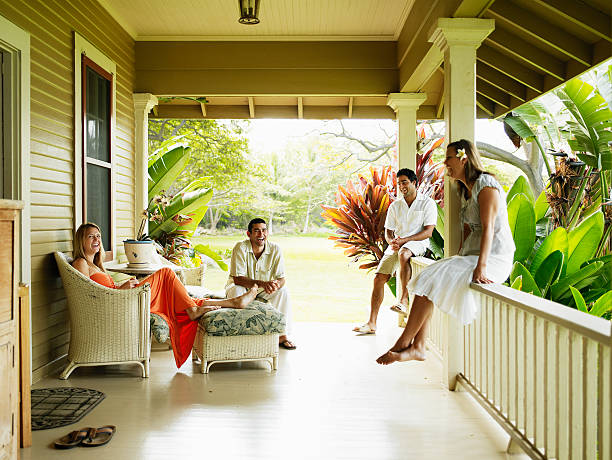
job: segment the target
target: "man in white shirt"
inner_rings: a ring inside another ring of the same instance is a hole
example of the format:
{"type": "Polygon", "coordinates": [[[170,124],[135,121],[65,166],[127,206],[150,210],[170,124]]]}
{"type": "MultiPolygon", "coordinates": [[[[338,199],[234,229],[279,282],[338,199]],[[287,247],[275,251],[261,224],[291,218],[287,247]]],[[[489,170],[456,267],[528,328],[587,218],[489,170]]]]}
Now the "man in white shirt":
{"type": "Polygon", "coordinates": [[[230,274],[226,289],[226,297],[230,298],[242,295],[255,284],[263,290],[258,296],[268,300],[271,304],[285,316],[286,322],[286,332],[279,337],[279,345],[286,349],[293,350],[297,346],[285,335],[290,332],[292,321],[289,297],[285,284],[284,262],[280,246],[267,241],[268,232],[265,220],[257,218],[249,222],[247,234],[248,239],[238,243],[233,248],[230,267],[230,274]]]}
{"type": "Polygon", "coordinates": [[[353,331],[363,334],[375,334],[377,317],[384,295],[384,286],[396,270],[399,263],[399,279],[396,285],[397,294],[401,291],[400,301],[390,308],[398,312],[407,312],[408,294],[406,287],[411,277],[410,257],[423,255],[429,246],[429,239],[432,235],[437,219],[437,208],[434,200],[417,192],[417,177],[413,170],[402,168],[397,173],[397,185],[401,195],[388,208],[385,224],[385,239],[389,245],[386,250],[377,268],[371,298],[371,308],[369,321],[361,326],[354,327],[353,331]]]}

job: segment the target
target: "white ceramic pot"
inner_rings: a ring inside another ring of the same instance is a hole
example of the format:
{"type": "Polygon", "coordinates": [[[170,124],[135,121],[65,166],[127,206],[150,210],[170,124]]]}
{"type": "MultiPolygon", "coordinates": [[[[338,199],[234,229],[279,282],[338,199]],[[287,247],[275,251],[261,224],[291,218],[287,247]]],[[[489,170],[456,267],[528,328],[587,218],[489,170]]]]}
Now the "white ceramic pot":
{"type": "Polygon", "coordinates": [[[129,264],[136,265],[142,265],[151,264],[153,261],[153,254],[155,250],[153,241],[149,240],[142,241],[134,240],[124,240],[124,247],[129,264]]]}

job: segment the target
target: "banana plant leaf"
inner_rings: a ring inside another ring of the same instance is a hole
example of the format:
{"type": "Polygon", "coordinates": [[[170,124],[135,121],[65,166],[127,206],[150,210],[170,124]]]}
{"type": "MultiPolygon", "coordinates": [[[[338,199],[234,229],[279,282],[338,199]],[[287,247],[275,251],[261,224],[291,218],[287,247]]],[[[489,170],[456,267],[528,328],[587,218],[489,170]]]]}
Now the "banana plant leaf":
{"type": "Polygon", "coordinates": [[[535,274],[534,279],[544,297],[546,296],[551,285],[559,279],[563,265],[563,261],[564,257],[561,251],[556,250],[551,253],[542,263],[535,274]]]}
{"type": "Polygon", "coordinates": [[[525,195],[533,205],[535,201],[533,193],[529,184],[524,176],[519,176],[514,183],[510,189],[507,194],[506,199],[508,205],[514,197],[516,195],[521,193],[525,195]]]}
{"type": "Polygon", "coordinates": [[[518,290],[522,290],[522,276],[517,276],[510,286],[512,288],[518,290]]]}
{"type": "Polygon", "coordinates": [[[597,299],[589,311],[590,314],[600,317],[612,309],[612,291],[609,291],[597,299]]]}
{"type": "Polygon", "coordinates": [[[224,271],[228,271],[228,266],[223,260],[221,256],[208,245],[199,244],[194,247],[194,250],[210,258],[224,271]]]}
{"type": "Polygon", "coordinates": [[[550,208],[550,206],[546,198],[546,190],[542,190],[535,203],[535,218],[536,222],[540,221],[546,214],[550,208]]]}
{"type": "Polygon", "coordinates": [[[572,286],[570,286],[570,290],[574,299],[577,309],[583,312],[588,313],[588,311],[586,303],[581,293],[576,289],[572,286]]]}
{"type": "Polygon", "coordinates": [[[611,133],[606,132],[607,121],[612,120],[612,111],[608,107],[604,98],[589,84],[579,79],[575,78],[566,83],[564,87],[554,92],[572,115],[575,121],[568,123],[574,140],[569,145],[576,151],[590,153],[599,159],[601,153],[609,153],[608,141],[611,133]]]}
{"type": "Polygon", "coordinates": [[[542,298],[542,294],[537,284],[528,269],[523,265],[519,262],[515,262],[512,271],[510,275],[510,284],[513,285],[515,280],[519,277],[523,278],[522,279],[521,284],[521,291],[531,293],[542,298]]]}
{"type": "Polygon", "coordinates": [[[603,212],[596,212],[582,221],[581,223],[568,233],[568,257],[566,273],[570,275],[580,269],[581,265],[588,260],[594,255],[603,234],[604,224],[603,212]]]}
{"type": "Polygon", "coordinates": [[[596,278],[604,263],[599,261],[588,265],[572,274],[561,278],[561,279],[551,286],[550,291],[551,299],[555,301],[560,301],[572,294],[571,293],[568,287],[573,286],[579,290],[581,285],[589,282],[596,278]]]}
{"type": "Polygon", "coordinates": [[[397,297],[396,282],[396,278],[397,277],[393,276],[387,281],[387,285],[395,297],[397,297]]]}
{"type": "Polygon", "coordinates": [[[533,249],[536,237],[536,228],[535,213],[533,203],[524,193],[516,193],[509,203],[507,210],[508,216],[508,220],[516,248],[514,256],[514,261],[524,261],[529,256],[533,249]]]}
{"type": "Polygon", "coordinates": [[[187,147],[187,144],[181,143],[180,144],[179,140],[188,135],[185,134],[177,136],[168,139],[162,142],[156,150],[149,154],[148,163],[147,167],[149,167],[162,156],[166,152],[171,150],[176,147],[181,146],[187,147]]]}
{"type": "MultiPolygon", "coordinates": [[[[160,223],[150,222],[149,235],[154,239],[160,236],[163,232],[170,233],[176,230],[180,226],[172,219],[179,214],[195,216],[201,208],[206,206],[212,197],[213,193],[212,189],[200,189],[195,191],[175,196],[169,205],[165,210],[164,221],[160,223]]],[[[191,227],[188,223],[185,228],[191,227]]]]}
{"type": "Polygon", "coordinates": [[[148,168],[149,179],[148,184],[148,193],[149,197],[155,196],[162,190],[167,190],[182,172],[190,160],[191,154],[191,150],[189,147],[179,146],[166,153],[148,168]]]}
{"type": "MultiPolygon", "coordinates": [[[[540,246],[535,253],[530,266],[530,273],[534,275],[544,260],[555,250],[560,250],[564,255],[564,260],[567,260],[568,242],[567,232],[565,228],[559,227],[545,238],[540,246]]],[[[565,271],[562,268],[562,277],[565,271]]]]}

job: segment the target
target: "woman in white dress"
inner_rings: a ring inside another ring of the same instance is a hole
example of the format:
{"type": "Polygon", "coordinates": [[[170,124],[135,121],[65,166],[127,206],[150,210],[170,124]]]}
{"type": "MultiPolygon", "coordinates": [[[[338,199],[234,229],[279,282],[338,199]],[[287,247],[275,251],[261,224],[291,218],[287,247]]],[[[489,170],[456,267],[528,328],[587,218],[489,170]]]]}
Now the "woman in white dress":
{"type": "Polygon", "coordinates": [[[474,291],[470,290],[470,282],[483,283],[503,283],[511,272],[515,247],[508,221],[504,191],[494,176],[484,171],[478,151],[470,141],[462,139],[448,144],[445,162],[448,176],[458,182],[462,197],[461,219],[463,226],[463,243],[458,255],[440,260],[426,268],[409,282],[408,288],[414,299],[405,329],[393,347],[377,359],[378,364],[390,364],[396,361],[424,360],[427,328],[434,306],[458,319],[464,324],[470,324],[479,313],[474,291]]]}

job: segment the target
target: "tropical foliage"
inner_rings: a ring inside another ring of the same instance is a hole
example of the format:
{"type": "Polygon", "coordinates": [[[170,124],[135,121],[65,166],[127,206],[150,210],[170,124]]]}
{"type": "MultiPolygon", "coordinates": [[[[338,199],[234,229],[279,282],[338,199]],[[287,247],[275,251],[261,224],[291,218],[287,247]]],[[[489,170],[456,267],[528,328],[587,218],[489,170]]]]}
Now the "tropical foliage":
{"type": "Polygon", "coordinates": [[[329,238],[336,242],[336,246],[344,248],[344,253],[355,262],[362,262],[359,268],[364,269],[370,269],[376,267],[388,245],[384,237],[384,227],[387,211],[390,204],[395,198],[396,182],[396,176],[389,165],[380,169],[370,167],[371,179],[361,176],[355,184],[349,180],[345,187],[339,185],[336,197],[336,207],[322,205],[323,210],[322,215],[328,222],[336,228],[336,235],[329,238]]]}
{"type": "Polygon", "coordinates": [[[214,260],[223,269],[227,269],[226,265],[217,254],[207,246],[201,245],[191,248],[191,238],[207,210],[207,204],[214,194],[211,188],[203,187],[204,179],[197,179],[189,183],[172,196],[166,193],[175,183],[189,163],[191,155],[190,148],[183,145],[174,145],[170,147],[166,144],[151,154],[148,170],[149,177],[148,184],[149,205],[146,214],[149,219],[149,233],[148,237],[154,240],[161,246],[164,257],[175,263],[186,266],[197,266],[202,262],[198,254],[203,254],[214,260]]]}
{"type": "Polygon", "coordinates": [[[544,192],[535,200],[525,179],[521,176],[507,194],[508,210],[508,217],[516,247],[514,266],[509,280],[511,287],[573,307],[598,316],[607,315],[612,308],[612,298],[609,292],[612,269],[612,255],[598,257],[597,252],[604,233],[604,215],[599,209],[594,212],[569,231],[564,227],[559,226],[550,233],[537,231],[537,223],[547,220],[546,215],[549,211],[544,192]]]}
{"type": "Polygon", "coordinates": [[[610,97],[612,82],[612,65],[607,71],[596,75],[597,86],[592,85],[581,79],[573,79],[554,93],[557,103],[563,108],[556,117],[542,103],[531,103],[518,110],[516,116],[506,117],[505,122],[510,125],[519,136],[526,139],[541,139],[538,143],[541,152],[548,150],[555,159],[555,170],[549,169],[549,184],[546,190],[546,198],[550,205],[553,227],[565,227],[569,232],[584,219],[598,209],[603,212],[605,219],[604,233],[597,251],[598,256],[609,251],[610,222],[612,218],[612,210],[610,200],[610,185],[612,181],[612,151],[610,147],[612,140],[612,101],[610,97]],[[542,132],[546,136],[537,136],[542,132]]]}

